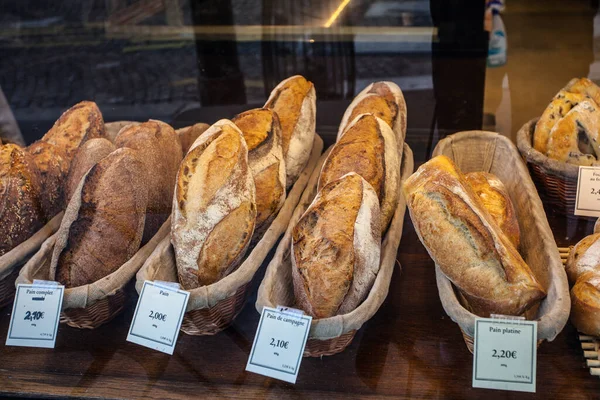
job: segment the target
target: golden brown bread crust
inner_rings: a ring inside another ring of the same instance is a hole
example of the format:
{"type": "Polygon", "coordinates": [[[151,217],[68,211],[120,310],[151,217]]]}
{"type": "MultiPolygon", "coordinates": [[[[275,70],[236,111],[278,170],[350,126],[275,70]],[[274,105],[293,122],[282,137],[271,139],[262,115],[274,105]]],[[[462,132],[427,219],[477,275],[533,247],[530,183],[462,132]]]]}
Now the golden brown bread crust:
{"type": "Polygon", "coordinates": [[[182,153],[184,155],[186,154],[191,146],[197,138],[209,128],[209,125],[205,123],[198,123],[186,129],[181,131],[177,131],[178,133],[179,139],[181,143],[182,153]]]}
{"type": "Polygon", "coordinates": [[[455,165],[448,157],[438,156],[424,164],[404,184],[403,189],[412,220],[419,236],[432,258],[444,273],[463,293],[476,314],[482,316],[487,316],[491,314],[520,315],[544,297],[546,293],[516,249],[501,231],[455,165]]]}
{"type": "Polygon", "coordinates": [[[292,232],[292,269],[295,295],[297,306],[316,318],[325,318],[352,311],[365,298],[373,283],[379,267],[380,239],[381,241],[378,211],[378,199],[371,186],[356,173],[350,173],[326,185],[320,192],[295,226],[292,232]]]}
{"type": "Polygon", "coordinates": [[[592,99],[595,104],[600,104],[600,87],[587,78],[578,78],[580,79],[574,78],[565,86],[564,90],[572,93],[585,95],[592,99]]]}
{"type": "Polygon", "coordinates": [[[318,189],[322,188],[328,183],[350,172],[356,172],[371,184],[380,199],[381,223],[382,230],[386,230],[396,209],[400,193],[399,170],[400,163],[396,149],[395,135],[385,123],[371,114],[362,114],[351,122],[347,129],[334,146],[322,167],[319,179],[318,189]]]}
{"type": "Polygon", "coordinates": [[[90,168],[96,164],[115,150],[115,145],[105,138],[95,138],[87,141],[80,146],[71,162],[68,174],[65,183],[65,203],[68,203],[71,199],[80,181],[90,168]]]}
{"type": "Polygon", "coordinates": [[[143,233],[148,191],[146,187],[148,174],[136,150],[123,148],[116,150],[92,167],[82,180],[73,198],[67,207],[58,232],[51,263],[51,274],[54,273],[56,280],[68,287],[75,287],[92,283],[112,273],[133,256],[139,249],[143,233]]]}
{"type": "Polygon", "coordinates": [[[44,212],[47,219],[50,219],[64,209],[65,204],[64,191],[64,183],[69,170],[69,162],[66,153],[63,149],[49,143],[41,141],[37,141],[27,148],[27,152],[30,154],[40,173],[41,179],[42,191],[40,194],[40,201],[44,212]]]}
{"type": "Polygon", "coordinates": [[[509,239],[514,246],[518,249],[520,244],[520,230],[515,208],[504,185],[495,175],[485,172],[472,172],[464,175],[465,179],[479,198],[486,209],[503,232],[509,239]]]}
{"type": "Polygon", "coordinates": [[[39,199],[42,189],[40,174],[31,155],[19,146],[11,144],[0,145],[0,230],[2,234],[0,242],[0,255],[4,254],[27,239],[44,225],[45,217],[39,199]]]}
{"type": "Polygon", "coordinates": [[[197,139],[182,162],[178,173],[173,205],[171,239],[174,249],[180,283],[187,290],[213,283],[221,279],[238,267],[245,253],[253,233],[256,216],[254,181],[248,163],[247,146],[240,131],[230,120],[220,120],[197,139]]]}
{"type": "Polygon", "coordinates": [[[264,233],[283,205],[286,193],[285,168],[281,144],[281,129],[278,117],[274,111],[267,109],[253,109],[240,114],[231,120],[242,132],[248,148],[248,161],[253,174],[256,191],[256,205],[257,211],[255,237],[264,233]]]}
{"type": "Polygon", "coordinates": [[[87,140],[94,138],[104,137],[104,122],[100,111],[94,102],[82,101],[64,112],[54,125],[44,136],[42,140],[63,149],[66,153],[69,163],[74,156],[79,146],[87,140]]]}
{"type": "Polygon", "coordinates": [[[146,210],[146,219],[142,243],[147,243],[154,235],[171,214],[172,198],[178,169],[183,157],[178,136],[172,127],[160,121],[151,120],[140,124],[127,126],[120,131],[115,139],[115,146],[132,148],[138,151],[140,158],[145,165],[147,171],[151,171],[148,177],[148,204],[146,210]]]}

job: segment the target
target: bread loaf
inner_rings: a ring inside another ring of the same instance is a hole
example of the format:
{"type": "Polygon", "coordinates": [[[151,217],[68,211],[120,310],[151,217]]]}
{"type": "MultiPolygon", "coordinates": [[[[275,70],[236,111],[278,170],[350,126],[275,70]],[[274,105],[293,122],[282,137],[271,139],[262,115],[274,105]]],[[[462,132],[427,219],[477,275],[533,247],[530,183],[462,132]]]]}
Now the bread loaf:
{"type": "Polygon", "coordinates": [[[574,78],[565,86],[564,90],[571,93],[581,94],[589,97],[596,105],[600,105],[600,89],[597,85],[587,78],[574,78]]]}
{"type": "Polygon", "coordinates": [[[361,177],[355,173],[350,173],[329,183],[320,191],[293,229],[291,251],[293,283],[297,306],[315,318],[325,318],[350,312],[362,302],[371,288],[379,270],[381,238],[381,232],[378,199],[374,189],[361,177]]]}
{"type": "Polygon", "coordinates": [[[569,281],[572,285],[571,294],[571,320],[579,332],[595,336],[600,336],[600,234],[595,233],[586,237],[576,244],[570,252],[569,256],[566,263],[566,270],[569,281]]]}
{"type": "Polygon", "coordinates": [[[92,167],[80,182],[73,197],[69,203],[57,234],[50,267],[50,276],[67,287],[75,287],[92,283],[112,273],[133,256],[139,249],[143,233],[146,208],[148,198],[147,181],[148,174],[136,150],[123,148],[116,150],[92,167]]]}
{"type": "Polygon", "coordinates": [[[397,150],[395,136],[390,127],[382,120],[370,114],[361,114],[349,124],[347,129],[334,146],[324,163],[320,174],[318,186],[319,190],[329,183],[350,172],[355,172],[364,178],[373,187],[380,201],[381,223],[382,233],[386,230],[395,212],[400,194],[400,161],[397,150]]]}
{"type": "Polygon", "coordinates": [[[104,136],[104,124],[101,112],[94,102],[83,101],[70,108],[56,121],[54,125],[44,136],[42,140],[63,149],[66,153],[69,163],[74,156],[79,146],[87,140],[104,136]]]}
{"type": "Polygon", "coordinates": [[[209,125],[205,123],[198,123],[186,129],[178,130],[178,134],[181,145],[182,150],[182,154],[186,154],[191,146],[197,138],[209,128],[209,125]]]}
{"type": "Polygon", "coordinates": [[[281,143],[281,129],[278,117],[274,111],[266,109],[253,109],[240,114],[232,120],[241,131],[248,147],[248,161],[254,180],[256,192],[256,205],[257,211],[255,232],[254,236],[262,235],[273,220],[284,203],[286,195],[286,176],[281,143]]]}
{"type": "Polygon", "coordinates": [[[173,202],[171,241],[174,249],[180,283],[187,290],[214,283],[233,271],[239,264],[246,251],[254,230],[256,216],[255,193],[254,181],[248,163],[248,148],[240,130],[230,120],[221,120],[216,123],[195,141],[182,162],[178,173],[173,202]]]}
{"type": "Polygon", "coordinates": [[[501,230],[509,239],[514,246],[518,249],[520,244],[520,230],[515,208],[504,184],[493,174],[484,172],[472,172],[464,175],[465,179],[480,199],[485,208],[492,217],[501,230]]]}
{"type": "Polygon", "coordinates": [[[359,115],[365,113],[371,113],[386,122],[392,129],[395,135],[399,153],[401,158],[404,142],[406,136],[407,118],[407,114],[406,103],[402,91],[395,83],[383,81],[373,83],[368,86],[356,96],[345,112],[338,130],[338,140],[346,130],[349,124],[359,115]]]}
{"type": "Polygon", "coordinates": [[[414,226],[419,237],[432,258],[446,276],[461,290],[474,313],[481,316],[487,316],[491,314],[520,315],[530,308],[545,296],[544,290],[509,239],[502,232],[452,161],[447,156],[438,156],[421,166],[403,185],[403,190],[414,226]]]}
{"type": "Polygon", "coordinates": [[[10,144],[5,144],[0,147],[0,233],[0,255],[4,254],[27,239],[44,225],[45,217],[42,207],[39,201],[39,197],[42,190],[41,177],[32,156],[18,145],[10,144]]]}
{"type": "Polygon", "coordinates": [[[115,146],[108,140],[104,138],[95,138],[87,141],[78,149],[71,163],[67,177],[64,186],[66,204],[70,201],[79,183],[88,170],[115,150],[115,146]]]}
{"type": "Polygon", "coordinates": [[[178,136],[171,126],[160,121],[151,120],[140,124],[127,126],[118,133],[115,139],[115,146],[119,148],[126,147],[136,149],[149,174],[147,182],[148,186],[148,202],[146,210],[146,219],[142,243],[148,242],[168,218],[171,213],[172,199],[178,169],[183,157],[178,136]]]}
{"type": "Polygon", "coordinates": [[[47,219],[51,218],[63,210],[65,205],[64,192],[64,182],[69,170],[69,162],[65,151],[59,147],[43,141],[37,141],[28,147],[27,151],[31,156],[40,173],[41,181],[40,203],[47,219]]]}
{"type": "Polygon", "coordinates": [[[278,115],[282,130],[282,145],[286,171],[286,188],[291,187],[307,164],[314,141],[316,117],[316,94],[313,84],[297,74],[281,82],[271,93],[264,107],[274,110],[278,115]]]}

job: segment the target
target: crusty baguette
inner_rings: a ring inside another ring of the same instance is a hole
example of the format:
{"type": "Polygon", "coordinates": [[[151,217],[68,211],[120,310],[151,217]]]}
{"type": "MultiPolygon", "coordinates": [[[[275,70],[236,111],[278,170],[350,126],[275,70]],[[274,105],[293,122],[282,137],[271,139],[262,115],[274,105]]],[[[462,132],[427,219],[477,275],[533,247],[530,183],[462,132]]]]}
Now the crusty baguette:
{"type": "Polygon", "coordinates": [[[495,222],[452,161],[447,156],[438,156],[421,166],[403,185],[403,190],[416,232],[432,258],[442,271],[462,292],[475,314],[486,317],[491,314],[520,315],[544,297],[546,293],[516,249],[495,222]]]}
{"type": "Polygon", "coordinates": [[[4,254],[27,239],[45,224],[45,216],[39,198],[42,190],[41,177],[36,165],[31,155],[17,145],[11,144],[3,144],[0,149],[0,255],[4,254]]]}
{"type": "Polygon", "coordinates": [[[383,120],[390,126],[395,134],[400,158],[403,150],[404,141],[406,136],[407,118],[407,112],[406,103],[402,91],[395,83],[387,81],[383,81],[370,84],[357,95],[345,112],[339,127],[337,138],[339,139],[347,129],[348,125],[359,115],[365,113],[371,113],[383,120]]]}
{"type": "Polygon", "coordinates": [[[68,203],[71,199],[79,183],[88,170],[115,150],[115,145],[105,138],[95,138],[87,141],[78,149],[71,163],[65,183],[65,202],[68,203]]]}
{"type": "Polygon", "coordinates": [[[70,163],[80,145],[86,141],[93,138],[104,137],[104,124],[102,115],[95,102],[83,101],[64,112],[54,125],[44,136],[42,140],[52,144],[65,150],[69,163],[70,163]]]}
{"type": "Polygon", "coordinates": [[[40,202],[47,219],[51,218],[63,210],[65,205],[64,190],[64,183],[69,170],[69,162],[65,151],[59,147],[44,141],[37,141],[28,147],[27,151],[32,157],[40,173],[42,191],[40,194],[40,202]]]}
{"type": "Polygon", "coordinates": [[[313,84],[297,74],[281,82],[271,93],[264,107],[274,110],[278,115],[282,130],[282,145],[286,171],[286,188],[291,187],[302,171],[309,159],[314,140],[316,119],[316,94],[313,84]]]}
{"type": "Polygon", "coordinates": [[[255,193],[254,181],[248,163],[248,151],[246,143],[240,130],[230,120],[219,120],[195,141],[182,162],[178,173],[173,201],[171,240],[174,249],[180,283],[187,290],[213,283],[221,279],[238,267],[247,249],[254,230],[256,216],[255,193]]]}
{"type": "Polygon", "coordinates": [[[133,256],[139,249],[143,233],[146,208],[148,198],[147,181],[148,174],[136,150],[122,148],[116,150],[92,167],[80,182],[73,197],[67,207],[57,235],[50,266],[50,275],[67,287],[75,287],[92,283],[112,273],[133,256]]]}
{"type": "Polygon", "coordinates": [[[362,302],[370,290],[379,270],[381,238],[381,233],[378,198],[371,185],[356,173],[349,173],[325,186],[318,194],[295,226],[292,233],[291,255],[294,290],[297,306],[315,318],[325,318],[350,312],[362,302]]]}
{"type": "Polygon", "coordinates": [[[400,162],[399,155],[396,149],[396,141],[394,133],[384,121],[371,114],[361,114],[350,123],[343,135],[339,138],[322,166],[319,179],[319,190],[329,183],[350,172],[356,172],[371,184],[378,196],[380,203],[382,233],[386,230],[396,210],[400,194],[400,162]]]}
{"type": "Polygon", "coordinates": [[[254,178],[256,193],[256,205],[257,211],[256,224],[254,236],[259,236],[263,234],[275,217],[283,205],[286,195],[286,175],[281,142],[281,128],[277,114],[273,111],[268,109],[253,109],[237,115],[232,121],[242,132],[248,148],[248,162],[254,178]]]}
{"type": "Polygon", "coordinates": [[[171,214],[172,198],[177,172],[183,157],[179,139],[173,128],[169,125],[160,121],[152,120],[139,124],[126,126],[118,133],[115,139],[116,148],[126,147],[136,149],[149,174],[147,182],[148,186],[148,204],[146,210],[146,219],[142,243],[147,243],[154,235],[171,214]]]}
{"type": "Polygon", "coordinates": [[[182,154],[186,154],[196,139],[210,127],[207,123],[197,123],[192,126],[186,129],[178,130],[178,134],[180,142],[181,142],[182,154]]]}
{"type": "Polygon", "coordinates": [[[465,179],[479,198],[486,209],[503,232],[509,239],[514,246],[518,249],[520,244],[520,230],[515,208],[504,184],[494,174],[483,172],[472,172],[464,175],[465,179]]]}

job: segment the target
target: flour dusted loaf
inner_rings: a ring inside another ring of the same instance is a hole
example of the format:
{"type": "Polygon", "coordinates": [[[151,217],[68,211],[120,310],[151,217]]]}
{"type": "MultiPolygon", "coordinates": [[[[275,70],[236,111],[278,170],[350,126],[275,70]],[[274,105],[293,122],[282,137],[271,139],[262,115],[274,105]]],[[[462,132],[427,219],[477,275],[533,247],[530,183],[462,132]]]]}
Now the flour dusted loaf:
{"type": "Polygon", "coordinates": [[[378,197],[370,184],[356,173],[350,173],[329,183],[320,191],[293,229],[291,251],[294,292],[298,307],[315,318],[325,318],[352,311],[362,302],[370,290],[379,270],[381,234],[378,197]]]}
{"type": "Polygon", "coordinates": [[[221,279],[238,267],[246,251],[253,233],[256,217],[255,188],[251,170],[248,164],[248,148],[241,131],[230,120],[219,120],[195,141],[182,162],[178,173],[173,201],[171,240],[174,250],[180,283],[187,290],[213,283],[221,279]]]}
{"type": "Polygon", "coordinates": [[[318,184],[319,190],[331,182],[350,172],[355,172],[364,178],[373,187],[380,201],[381,226],[382,232],[386,230],[396,210],[400,194],[400,161],[394,133],[390,127],[382,120],[371,114],[361,114],[350,123],[344,133],[338,140],[325,161],[321,170],[318,184]]]}
{"type": "Polygon", "coordinates": [[[63,210],[65,206],[64,187],[64,183],[69,170],[69,161],[66,151],[60,147],[40,140],[27,147],[27,151],[31,156],[40,173],[42,191],[40,193],[40,201],[46,218],[49,219],[63,210]]]}
{"type": "Polygon", "coordinates": [[[148,199],[147,179],[148,173],[136,150],[125,148],[121,148],[114,151],[91,168],[80,182],[68,206],[56,236],[56,240],[51,260],[50,275],[67,287],[75,287],[92,283],[112,273],[133,256],[139,249],[142,237],[148,199]]]}
{"type": "Polygon", "coordinates": [[[271,93],[264,107],[277,112],[282,130],[282,145],[286,171],[286,187],[290,188],[296,180],[308,162],[314,141],[316,117],[316,94],[313,84],[297,74],[281,82],[271,93]]]}
{"type": "Polygon", "coordinates": [[[501,230],[509,239],[514,246],[518,249],[520,244],[520,229],[515,208],[505,186],[495,175],[485,172],[472,172],[464,175],[465,180],[466,180],[501,230]]]}
{"type": "Polygon", "coordinates": [[[262,235],[282,207],[286,197],[286,175],[281,140],[281,128],[277,114],[273,111],[268,109],[253,109],[237,115],[232,121],[242,132],[248,148],[248,161],[254,180],[256,191],[256,205],[257,211],[255,237],[262,235]]]}
{"type": "Polygon", "coordinates": [[[395,83],[386,81],[372,83],[369,85],[355,97],[353,101],[346,110],[338,131],[338,140],[347,129],[348,125],[359,115],[365,113],[371,113],[386,122],[392,129],[396,136],[396,140],[399,154],[401,155],[406,135],[407,117],[407,112],[406,103],[402,91],[395,83]]]}
{"type": "Polygon", "coordinates": [[[95,138],[87,141],[80,146],[73,159],[64,186],[66,204],[70,201],[80,181],[90,168],[92,167],[115,150],[115,145],[105,138],[95,138]]]}
{"type": "Polygon", "coordinates": [[[40,200],[40,194],[42,190],[41,176],[32,156],[20,146],[12,144],[5,144],[0,147],[0,233],[0,255],[4,254],[27,239],[45,224],[45,217],[40,200]]]}
{"type": "Polygon", "coordinates": [[[148,193],[148,200],[144,232],[142,243],[148,242],[168,218],[171,213],[173,191],[175,186],[176,176],[183,157],[179,139],[173,128],[169,125],[160,121],[152,120],[143,123],[126,126],[118,133],[115,139],[115,146],[119,148],[126,147],[137,150],[140,158],[145,165],[145,169],[149,172],[147,181],[148,193]]]}
{"type": "Polygon", "coordinates": [[[446,276],[458,287],[474,313],[483,317],[492,314],[520,315],[542,299],[546,293],[518,252],[515,247],[501,230],[453,162],[447,156],[438,156],[421,166],[403,185],[403,190],[414,226],[419,237],[432,258],[446,276]]]}
{"type": "Polygon", "coordinates": [[[571,320],[575,327],[581,332],[589,335],[600,336],[600,234],[596,233],[586,237],[574,246],[569,255],[566,265],[566,270],[568,278],[572,286],[571,293],[571,320]]]}

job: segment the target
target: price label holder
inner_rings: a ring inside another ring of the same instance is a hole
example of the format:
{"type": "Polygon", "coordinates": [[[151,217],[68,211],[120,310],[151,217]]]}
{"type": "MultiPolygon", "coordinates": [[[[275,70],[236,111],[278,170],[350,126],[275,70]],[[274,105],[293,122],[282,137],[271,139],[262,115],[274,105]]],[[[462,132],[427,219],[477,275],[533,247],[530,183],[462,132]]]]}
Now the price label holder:
{"type": "Polygon", "coordinates": [[[64,291],[64,286],[56,282],[35,280],[32,284],[18,284],[14,301],[6,344],[8,346],[16,346],[50,348],[54,348],[59,321],[64,291]]]}
{"type": "Polygon", "coordinates": [[[179,284],[171,282],[151,281],[145,281],[141,291],[127,338],[128,341],[162,352],[172,355],[178,336],[189,298],[189,292],[179,289],[179,284]]]}
{"type": "Polygon", "coordinates": [[[527,321],[523,319],[507,319],[515,317],[499,317],[494,318],[476,318],[475,325],[473,374],[472,387],[504,390],[530,392],[535,393],[536,389],[537,354],[537,321],[527,321]]]}
{"type": "Polygon", "coordinates": [[[285,307],[270,308],[264,306],[246,368],[245,370],[291,383],[296,382],[299,369],[311,324],[312,317],[305,315],[302,311],[285,307]]]}
{"type": "Polygon", "coordinates": [[[580,216],[600,217],[600,168],[596,167],[591,167],[579,166],[575,208],[574,214],[580,216]]]}

